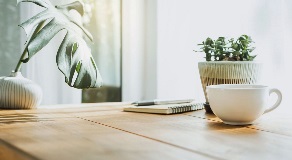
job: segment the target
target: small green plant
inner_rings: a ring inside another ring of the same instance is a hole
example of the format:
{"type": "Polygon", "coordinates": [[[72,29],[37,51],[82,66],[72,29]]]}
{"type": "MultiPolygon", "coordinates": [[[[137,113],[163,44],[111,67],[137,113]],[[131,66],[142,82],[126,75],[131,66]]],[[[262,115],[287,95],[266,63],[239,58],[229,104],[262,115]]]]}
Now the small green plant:
{"type": "Polygon", "coordinates": [[[236,39],[232,38],[228,39],[224,37],[220,37],[215,40],[212,39],[208,37],[207,39],[200,44],[197,45],[200,46],[200,50],[194,52],[204,52],[206,55],[206,61],[253,61],[256,56],[257,55],[250,55],[251,52],[256,48],[251,45],[255,42],[253,42],[250,36],[245,35],[241,35],[240,37],[236,39]]]}

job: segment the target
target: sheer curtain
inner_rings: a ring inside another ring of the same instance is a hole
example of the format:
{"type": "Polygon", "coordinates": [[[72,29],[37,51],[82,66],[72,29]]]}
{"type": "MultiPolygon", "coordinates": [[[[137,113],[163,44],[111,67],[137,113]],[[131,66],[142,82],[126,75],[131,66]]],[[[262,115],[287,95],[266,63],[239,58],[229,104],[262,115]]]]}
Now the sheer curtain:
{"type": "MultiPolygon", "coordinates": [[[[264,63],[264,69],[262,83],[270,86],[279,88],[283,93],[283,102],[278,111],[285,111],[292,102],[285,97],[292,95],[291,72],[292,64],[290,61],[292,57],[291,53],[292,19],[292,1],[286,0],[281,0],[277,1],[271,0],[247,0],[243,1],[237,0],[207,0],[203,1],[199,0],[160,0],[153,2],[151,10],[148,5],[144,5],[144,11],[142,16],[144,29],[142,31],[150,31],[146,28],[156,28],[155,36],[150,37],[155,44],[151,46],[155,55],[149,58],[154,62],[155,69],[151,68],[151,64],[147,64],[144,54],[136,59],[142,58],[144,66],[138,66],[142,64],[129,63],[126,65],[133,65],[129,68],[141,68],[135,76],[143,75],[147,75],[147,72],[155,73],[151,78],[153,85],[155,98],[174,99],[192,97],[199,100],[203,100],[203,92],[201,87],[197,64],[200,61],[204,61],[204,55],[192,51],[197,48],[196,44],[200,43],[207,37],[215,38],[219,36],[236,37],[242,34],[246,34],[251,36],[255,42],[256,49],[253,53],[258,55],[255,60],[260,61],[264,63]],[[155,23],[149,23],[149,13],[155,13],[154,17],[155,23]]],[[[146,89],[137,91],[141,94],[139,98],[148,98],[146,89]]],[[[149,82],[144,80],[140,87],[149,85],[149,82]]],[[[142,36],[141,40],[150,39],[147,34],[142,36]]],[[[139,30],[134,30],[131,35],[139,35],[139,30]]],[[[141,19],[137,19],[131,23],[140,23],[141,19]]],[[[132,50],[140,48],[132,44],[132,50]]],[[[150,4],[148,0],[140,3],[150,4]]],[[[129,95],[135,95],[135,93],[125,92],[129,95]]],[[[133,38],[128,36],[129,39],[133,38]]],[[[141,54],[140,52],[135,54],[141,54]]]]}

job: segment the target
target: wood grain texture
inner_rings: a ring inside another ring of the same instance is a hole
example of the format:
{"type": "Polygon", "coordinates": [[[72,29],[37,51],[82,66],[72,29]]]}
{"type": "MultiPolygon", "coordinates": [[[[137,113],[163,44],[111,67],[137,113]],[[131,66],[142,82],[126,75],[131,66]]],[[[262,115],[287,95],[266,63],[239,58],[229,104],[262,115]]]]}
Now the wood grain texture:
{"type": "MultiPolygon", "coordinates": [[[[0,159],[21,159],[18,157],[33,159],[142,159],[255,159],[292,159],[290,152],[292,145],[292,118],[276,115],[262,116],[254,125],[246,126],[232,126],[223,124],[215,115],[205,114],[204,110],[171,115],[162,115],[126,112],[122,112],[123,103],[102,103],[100,104],[93,104],[48,106],[41,109],[31,110],[0,110],[0,139],[6,144],[11,145],[4,151],[0,152],[0,159]],[[17,158],[12,156],[17,154],[17,158]]],[[[0,150],[4,147],[0,142],[0,150]]]]}
{"type": "Polygon", "coordinates": [[[262,63],[257,62],[253,61],[237,61],[236,63],[229,61],[209,61],[207,62],[199,62],[198,65],[200,76],[202,86],[205,96],[205,98],[206,102],[210,102],[209,101],[207,96],[206,87],[210,85],[227,84],[257,84],[261,77],[262,67],[262,63]]]}

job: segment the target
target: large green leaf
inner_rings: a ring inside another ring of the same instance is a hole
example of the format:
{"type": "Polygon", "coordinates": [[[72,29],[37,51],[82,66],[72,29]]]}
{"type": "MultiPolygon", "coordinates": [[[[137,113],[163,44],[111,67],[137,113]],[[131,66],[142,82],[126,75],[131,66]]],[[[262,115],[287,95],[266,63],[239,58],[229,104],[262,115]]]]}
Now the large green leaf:
{"type": "Polygon", "coordinates": [[[84,40],[83,35],[85,34],[87,38],[92,41],[92,37],[90,33],[83,27],[79,21],[75,20],[69,11],[73,9],[83,15],[83,7],[82,3],[78,1],[68,4],[59,6],[55,6],[48,0],[17,0],[17,5],[21,2],[31,2],[36,4],[46,9],[21,24],[20,25],[25,31],[28,36],[27,45],[28,57],[22,61],[27,62],[30,58],[38,52],[49,43],[52,38],[61,31],[64,30],[66,31],[65,37],[59,47],[57,54],[56,60],[59,70],[64,74],[66,83],[70,86],[77,88],[88,88],[99,87],[102,83],[102,79],[91,54],[91,51],[84,40]],[[42,25],[40,24],[45,24],[37,33],[38,34],[33,34],[38,26],[42,25]]]}

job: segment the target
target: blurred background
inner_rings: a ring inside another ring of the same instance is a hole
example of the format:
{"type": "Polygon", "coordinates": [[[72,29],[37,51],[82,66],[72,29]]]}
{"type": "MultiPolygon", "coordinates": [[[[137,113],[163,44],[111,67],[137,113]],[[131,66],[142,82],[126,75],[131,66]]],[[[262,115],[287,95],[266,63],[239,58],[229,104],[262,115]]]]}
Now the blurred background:
{"type": "MultiPolygon", "coordinates": [[[[263,62],[264,66],[263,78],[261,83],[278,88],[283,92],[283,108],[288,108],[291,103],[287,97],[292,94],[292,78],[290,69],[292,65],[291,60],[292,14],[292,1],[286,0],[244,0],[203,0],[84,0],[86,13],[82,20],[94,37],[94,44],[90,44],[94,58],[100,70],[104,83],[104,88],[90,89],[81,91],[67,86],[62,75],[58,70],[55,61],[57,46],[61,39],[62,33],[57,37],[28,63],[24,65],[22,71],[24,76],[33,80],[43,88],[44,96],[43,104],[119,101],[132,101],[157,98],[162,99],[171,99],[194,98],[198,100],[204,100],[197,65],[198,61],[204,61],[203,54],[192,52],[197,48],[196,44],[200,43],[207,37],[215,38],[219,36],[232,37],[237,37],[243,34],[250,35],[255,42],[254,54],[258,55],[255,60],[263,62]]],[[[42,10],[39,6],[23,4],[16,6],[16,1],[0,0],[0,16],[1,20],[0,41],[0,61],[0,76],[7,76],[14,68],[20,55],[26,37],[23,30],[16,25],[42,10]]],[[[69,1],[50,0],[54,3],[59,4],[69,1]]]]}
{"type": "MultiPolygon", "coordinates": [[[[85,13],[81,20],[83,25],[93,34],[94,42],[88,42],[97,65],[104,81],[103,88],[78,90],[66,85],[64,77],[57,67],[56,62],[56,54],[59,46],[64,36],[63,30],[42,50],[26,64],[22,65],[22,74],[26,77],[34,81],[40,85],[44,94],[42,104],[54,104],[90,102],[105,102],[110,101],[117,102],[121,101],[121,0],[83,0],[85,13]]],[[[0,0],[0,14],[2,19],[1,26],[1,53],[0,76],[8,76],[15,66],[22,52],[26,38],[25,32],[17,25],[45,9],[32,3],[22,3],[16,7],[16,0],[6,1],[8,0],[0,0]]],[[[74,2],[76,0],[51,0],[52,4],[59,5],[66,3],[74,2]]]]}

